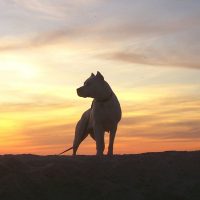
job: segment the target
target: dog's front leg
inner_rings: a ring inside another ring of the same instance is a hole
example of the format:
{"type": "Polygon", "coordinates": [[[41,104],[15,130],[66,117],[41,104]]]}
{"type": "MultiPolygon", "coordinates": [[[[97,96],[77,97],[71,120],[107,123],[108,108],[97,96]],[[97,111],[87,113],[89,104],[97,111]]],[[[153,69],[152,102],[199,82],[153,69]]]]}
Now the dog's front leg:
{"type": "Polygon", "coordinates": [[[107,155],[112,156],[113,154],[113,146],[116,133],[117,129],[117,124],[113,126],[110,131],[109,140],[108,152],[107,155]]]}
{"type": "Polygon", "coordinates": [[[102,127],[97,125],[96,127],[95,125],[94,131],[96,142],[96,148],[97,152],[96,155],[99,156],[103,156],[103,153],[105,148],[104,135],[104,131],[102,127]]]}

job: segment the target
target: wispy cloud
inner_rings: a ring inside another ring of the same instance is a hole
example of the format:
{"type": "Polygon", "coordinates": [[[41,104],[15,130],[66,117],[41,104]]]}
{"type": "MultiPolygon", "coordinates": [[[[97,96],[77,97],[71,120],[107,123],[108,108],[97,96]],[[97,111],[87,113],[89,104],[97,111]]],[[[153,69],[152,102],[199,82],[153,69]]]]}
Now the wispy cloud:
{"type": "Polygon", "coordinates": [[[153,139],[160,139],[165,140],[172,139],[170,140],[181,139],[196,139],[194,138],[200,139],[199,128],[200,130],[200,107],[199,109],[200,102],[199,98],[183,97],[177,97],[172,100],[171,98],[171,102],[167,99],[160,100],[159,102],[154,103],[154,102],[146,104],[146,103],[137,105],[137,109],[132,108],[128,108],[130,114],[126,116],[126,112],[122,120],[121,124],[121,128],[124,133],[123,136],[140,138],[153,139]]]}
{"type": "Polygon", "coordinates": [[[15,5],[20,6],[29,11],[35,13],[39,14],[42,16],[47,18],[48,17],[51,19],[56,19],[61,20],[59,19],[64,19],[69,16],[72,15],[75,10],[82,6],[87,6],[88,4],[92,4],[96,2],[97,1],[85,0],[87,1],[82,0],[74,1],[65,0],[67,1],[60,0],[59,2],[57,1],[53,1],[45,0],[41,1],[37,0],[31,0],[27,2],[26,0],[12,0],[17,4],[15,5]]]}
{"type": "Polygon", "coordinates": [[[48,45],[62,44],[67,47],[82,48],[86,46],[88,50],[92,50],[92,56],[101,59],[126,62],[127,63],[142,64],[154,66],[171,66],[200,69],[200,60],[197,53],[200,52],[200,46],[198,43],[198,36],[200,32],[198,18],[194,16],[186,19],[179,19],[165,23],[157,24],[134,23],[112,24],[107,23],[93,25],[92,27],[87,25],[76,27],[67,27],[46,32],[42,32],[37,35],[16,40],[7,38],[2,40],[0,47],[0,52],[11,51],[15,51],[28,48],[39,48],[48,45]],[[108,43],[113,47],[109,50],[107,47],[108,43]],[[123,47],[120,43],[124,43],[123,47]]]}
{"type": "MultiPolygon", "coordinates": [[[[130,145],[132,141],[134,144],[146,141],[146,144],[150,145],[152,141],[159,141],[164,144],[169,142],[168,141],[181,143],[193,140],[199,140],[200,123],[199,108],[200,102],[198,97],[194,98],[188,97],[175,97],[172,99],[162,99],[154,101],[147,101],[133,105],[129,100],[123,107],[123,118],[120,124],[117,136],[116,146],[125,145],[125,141],[129,140],[128,145],[130,145]]],[[[18,147],[19,152],[27,151],[34,152],[52,153],[66,147],[71,146],[73,139],[75,126],[81,115],[78,105],[64,104],[32,104],[22,103],[24,104],[2,105],[1,113],[0,117],[6,119],[17,121],[18,125],[21,123],[21,127],[18,129],[15,127],[15,132],[12,136],[3,134],[0,143],[4,144],[5,149],[9,147],[13,142],[24,147],[18,147]],[[73,106],[77,107],[75,111],[73,106]],[[8,111],[4,109],[8,107],[8,111]],[[70,110],[73,111],[70,115],[70,110]],[[27,146],[26,150],[23,148],[27,146]]],[[[87,152],[94,150],[94,142],[87,139],[87,152]]],[[[133,147],[129,146],[129,150],[133,147]]]]}
{"type": "Polygon", "coordinates": [[[146,51],[141,54],[131,53],[133,52],[120,51],[122,52],[115,52],[111,53],[107,52],[108,53],[98,55],[98,57],[115,61],[116,62],[120,61],[123,62],[137,64],[141,64],[155,66],[174,67],[180,67],[189,68],[200,69],[200,61],[199,57],[191,52],[184,57],[184,55],[170,55],[167,51],[165,55],[160,55],[159,51],[153,51],[154,55],[152,55],[152,51],[149,55],[146,51]]]}

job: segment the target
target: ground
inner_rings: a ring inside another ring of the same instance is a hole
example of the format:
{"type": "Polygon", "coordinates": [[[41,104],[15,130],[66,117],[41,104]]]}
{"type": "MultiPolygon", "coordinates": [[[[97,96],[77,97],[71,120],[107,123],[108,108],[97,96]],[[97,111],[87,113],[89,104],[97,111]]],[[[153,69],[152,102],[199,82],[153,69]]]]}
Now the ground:
{"type": "Polygon", "coordinates": [[[93,156],[79,156],[75,157],[69,156],[48,156],[26,155],[0,155],[0,200],[59,200],[70,199],[77,200],[110,200],[112,199],[133,200],[200,200],[200,151],[190,152],[174,152],[151,153],[127,155],[117,155],[112,158],[106,156],[100,159],[93,156]]]}

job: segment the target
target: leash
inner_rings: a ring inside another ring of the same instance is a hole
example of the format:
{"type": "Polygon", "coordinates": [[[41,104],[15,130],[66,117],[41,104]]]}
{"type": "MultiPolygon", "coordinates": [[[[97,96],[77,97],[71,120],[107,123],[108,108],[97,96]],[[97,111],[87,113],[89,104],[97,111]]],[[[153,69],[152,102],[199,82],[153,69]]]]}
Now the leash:
{"type": "Polygon", "coordinates": [[[61,155],[70,150],[73,149],[73,146],[64,151],[57,155],[61,155]]]}

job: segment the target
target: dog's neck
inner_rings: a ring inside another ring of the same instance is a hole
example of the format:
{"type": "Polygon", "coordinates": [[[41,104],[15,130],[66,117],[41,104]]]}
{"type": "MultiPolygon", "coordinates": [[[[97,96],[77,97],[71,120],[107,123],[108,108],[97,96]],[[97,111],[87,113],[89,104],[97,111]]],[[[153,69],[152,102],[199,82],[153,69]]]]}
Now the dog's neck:
{"type": "Polygon", "coordinates": [[[105,80],[104,85],[105,83],[104,87],[105,86],[104,90],[101,90],[103,91],[99,93],[98,97],[95,98],[95,101],[102,103],[109,101],[113,96],[113,92],[111,88],[107,82],[105,80]]]}
{"type": "Polygon", "coordinates": [[[104,103],[110,100],[113,96],[113,92],[111,91],[109,96],[104,98],[105,99],[95,99],[97,102],[104,103]]]}

